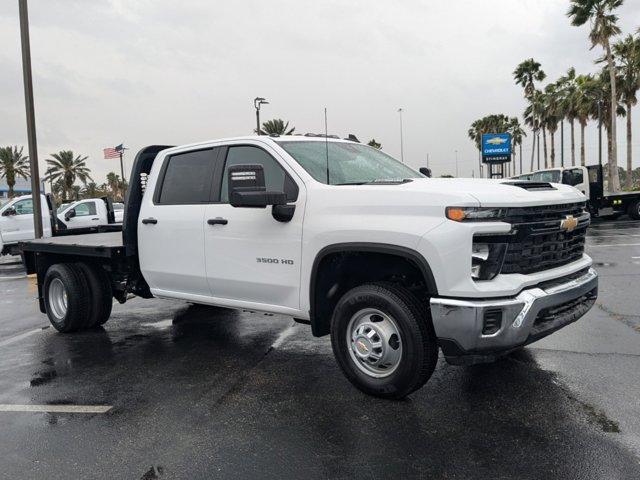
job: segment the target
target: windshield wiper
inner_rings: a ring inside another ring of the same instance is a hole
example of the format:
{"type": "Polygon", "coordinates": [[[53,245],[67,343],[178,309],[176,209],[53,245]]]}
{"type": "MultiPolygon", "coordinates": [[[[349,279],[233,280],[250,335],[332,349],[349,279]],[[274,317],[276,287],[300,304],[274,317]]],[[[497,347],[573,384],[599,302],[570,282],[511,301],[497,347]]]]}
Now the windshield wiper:
{"type": "Polygon", "coordinates": [[[383,179],[379,179],[371,181],[363,182],[349,182],[333,184],[334,185],[342,186],[347,185],[391,185],[408,183],[414,180],[407,178],[405,179],[399,180],[383,179]]]}

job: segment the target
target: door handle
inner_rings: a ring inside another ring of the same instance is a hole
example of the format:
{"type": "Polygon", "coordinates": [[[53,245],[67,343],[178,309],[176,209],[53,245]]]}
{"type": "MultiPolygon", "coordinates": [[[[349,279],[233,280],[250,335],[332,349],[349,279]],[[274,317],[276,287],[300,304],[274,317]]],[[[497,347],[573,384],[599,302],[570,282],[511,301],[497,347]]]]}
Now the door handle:
{"type": "Polygon", "coordinates": [[[93,218],[90,220],[95,221],[99,221],[99,218],[93,218]]]}
{"type": "Polygon", "coordinates": [[[222,225],[226,225],[228,224],[228,220],[220,217],[217,217],[213,219],[208,219],[207,222],[210,225],[215,225],[217,224],[222,225]]]}
{"type": "Polygon", "coordinates": [[[158,222],[158,220],[152,217],[150,217],[142,220],[142,224],[157,224],[158,222]]]}

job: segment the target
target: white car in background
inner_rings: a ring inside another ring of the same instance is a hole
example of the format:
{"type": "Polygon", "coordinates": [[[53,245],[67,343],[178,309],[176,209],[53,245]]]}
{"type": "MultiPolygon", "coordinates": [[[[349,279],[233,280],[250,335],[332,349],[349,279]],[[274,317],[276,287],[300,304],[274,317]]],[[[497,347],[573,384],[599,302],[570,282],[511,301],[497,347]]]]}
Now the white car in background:
{"type": "Polygon", "coordinates": [[[116,202],[113,205],[114,214],[116,223],[121,223],[123,222],[124,212],[124,203],[116,202]]]}
{"type": "MultiPolygon", "coordinates": [[[[89,233],[121,229],[123,212],[118,215],[111,208],[107,200],[101,198],[87,199],[65,204],[56,210],[56,218],[54,222],[52,211],[52,206],[45,195],[41,195],[43,233],[44,238],[59,235],[66,235],[80,233],[89,233]]],[[[34,239],[33,201],[31,195],[25,195],[11,200],[0,209],[0,254],[17,253],[17,244],[22,241],[34,239]]]]}

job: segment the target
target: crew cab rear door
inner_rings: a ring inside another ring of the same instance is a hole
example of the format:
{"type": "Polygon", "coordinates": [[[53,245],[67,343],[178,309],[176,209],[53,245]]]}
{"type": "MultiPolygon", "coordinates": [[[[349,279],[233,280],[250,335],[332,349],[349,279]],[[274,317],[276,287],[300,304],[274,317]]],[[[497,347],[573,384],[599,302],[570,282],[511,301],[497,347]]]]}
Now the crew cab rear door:
{"type": "Polygon", "coordinates": [[[302,233],[305,199],[305,187],[301,180],[267,144],[237,143],[224,147],[222,167],[216,173],[214,184],[217,200],[206,207],[204,228],[206,268],[211,294],[218,303],[230,306],[260,309],[260,308],[292,314],[299,309],[302,233]],[[236,208],[230,205],[228,200],[227,171],[231,165],[263,165],[267,191],[287,192],[288,203],[297,205],[291,221],[281,222],[274,218],[271,205],[265,208],[236,208]]]}
{"type": "Polygon", "coordinates": [[[138,221],[138,247],[141,270],[154,295],[197,300],[210,297],[211,293],[206,277],[204,247],[205,211],[210,200],[213,172],[220,149],[209,148],[188,149],[166,154],[154,163],[148,188],[153,189],[144,194],[138,221]]]}

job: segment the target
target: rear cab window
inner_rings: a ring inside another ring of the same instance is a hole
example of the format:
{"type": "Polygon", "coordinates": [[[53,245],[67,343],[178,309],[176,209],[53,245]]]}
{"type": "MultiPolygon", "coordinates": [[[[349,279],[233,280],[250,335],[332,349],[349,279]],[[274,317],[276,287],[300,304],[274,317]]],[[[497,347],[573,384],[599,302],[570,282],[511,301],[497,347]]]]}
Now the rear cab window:
{"type": "Polygon", "coordinates": [[[176,205],[208,203],[211,199],[214,167],[220,148],[209,148],[173,154],[166,158],[159,176],[158,183],[154,197],[154,203],[161,205],[176,205]]]}

